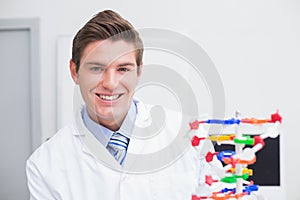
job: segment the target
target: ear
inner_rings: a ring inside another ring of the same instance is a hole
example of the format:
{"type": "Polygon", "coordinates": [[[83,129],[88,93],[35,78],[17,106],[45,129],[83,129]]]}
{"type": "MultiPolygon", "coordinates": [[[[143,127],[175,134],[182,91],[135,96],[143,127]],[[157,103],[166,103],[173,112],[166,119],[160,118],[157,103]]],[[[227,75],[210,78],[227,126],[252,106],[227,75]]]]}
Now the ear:
{"type": "Polygon", "coordinates": [[[138,74],[138,78],[140,78],[142,73],[143,67],[143,62],[141,62],[139,66],[137,67],[139,67],[138,74]]]}
{"type": "Polygon", "coordinates": [[[76,71],[76,66],[74,62],[73,63],[72,59],[70,59],[69,66],[71,75],[73,80],[75,84],[78,84],[78,73],[76,71]]]}

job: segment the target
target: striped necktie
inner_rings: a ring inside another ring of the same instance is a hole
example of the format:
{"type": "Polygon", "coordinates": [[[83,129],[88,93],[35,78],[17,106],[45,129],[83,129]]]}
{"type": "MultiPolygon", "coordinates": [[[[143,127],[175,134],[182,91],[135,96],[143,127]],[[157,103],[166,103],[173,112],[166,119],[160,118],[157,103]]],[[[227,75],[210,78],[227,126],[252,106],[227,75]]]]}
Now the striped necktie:
{"type": "Polygon", "coordinates": [[[129,138],[128,138],[121,134],[117,132],[115,132],[111,137],[109,142],[107,146],[108,151],[109,151],[120,164],[121,165],[123,165],[124,160],[126,155],[128,143],[129,143],[129,138]]]}

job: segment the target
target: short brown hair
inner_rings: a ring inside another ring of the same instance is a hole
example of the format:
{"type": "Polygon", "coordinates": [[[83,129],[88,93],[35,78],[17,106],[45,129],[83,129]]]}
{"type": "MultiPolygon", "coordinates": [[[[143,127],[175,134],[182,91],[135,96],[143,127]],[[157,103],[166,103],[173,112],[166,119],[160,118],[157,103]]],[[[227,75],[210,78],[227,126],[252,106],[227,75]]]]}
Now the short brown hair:
{"type": "Polygon", "coordinates": [[[142,62],[143,52],[143,44],[138,32],[134,28],[132,24],[122,17],[117,13],[111,10],[105,10],[97,14],[91,19],[78,31],[73,40],[72,55],[72,60],[76,66],[76,72],[78,72],[80,64],[81,57],[86,46],[95,41],[110,39],[114,41],[119,40],[123,40],[130,43],[133,43],[136,50],[136,61],[138,66],[140,66],[142,62]]]}

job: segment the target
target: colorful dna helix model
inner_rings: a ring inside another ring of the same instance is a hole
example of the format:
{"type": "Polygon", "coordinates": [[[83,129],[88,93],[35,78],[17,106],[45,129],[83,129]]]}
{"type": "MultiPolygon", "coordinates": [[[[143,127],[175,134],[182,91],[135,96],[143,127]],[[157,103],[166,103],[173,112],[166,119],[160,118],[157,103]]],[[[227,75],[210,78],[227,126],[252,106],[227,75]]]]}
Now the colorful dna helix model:
{"type": "Polygon", "coordinates": [[[276,113],[272,114],[269,119],[245,118],[242,119],[234,118],[224,120],[218,119],[212,119],[200,121],[196,120],[190,123],[190,131],[197,131],[201,124],[215,124],[225,126],[230,126],[235,125],[235,133],[231,134],[222,134],[201,136],[193,135],[191,141],[191,145],[196,148],[200,145],[202,141],[209,140],[217,143],[221,145],[226,144],[234,145],[236,151],[228,150],[217,152],[208,151],[205,156],[206,161],[217,174],[217,178],[215,179],[209,174],[205,175],[205,184],[209,187],[216,183],[222,183],[224,186],[229,185],[232,187],[224,187],[217,191],[212,191],[209,195],[193,194],[191,200],[213,199],[216,200],[240,199],[259,190],[259,186],[248,180],[253,174],[253,170],[248,168],[247,166],[256,163],[256,153],[264,147],[265,145],[264,139],[269,138],[267,137],[275,138],[279,135],[278,126],[282,122],[282,118],[277,111],[276,113]],[[265,124],[270,125],[266,131],[257,135],[250,135],[242,134],[239,130],[240,124],[246,124],[258,126],[265,124]],[[217,165],[212,161],[216,159],[223,164],[217,165]]]}

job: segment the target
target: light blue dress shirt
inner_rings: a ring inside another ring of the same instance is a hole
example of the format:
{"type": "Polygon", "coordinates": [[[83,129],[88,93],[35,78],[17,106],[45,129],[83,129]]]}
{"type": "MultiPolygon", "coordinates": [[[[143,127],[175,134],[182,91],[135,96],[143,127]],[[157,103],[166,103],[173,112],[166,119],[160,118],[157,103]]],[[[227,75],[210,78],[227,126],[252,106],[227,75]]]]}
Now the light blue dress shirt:
{"type": "MultiPolygon", "coordinates": [[[[106,147],[110,139],[114,132],[114,131],[111,130],[99,124],[92,120],[88,114],[86,107],[85,105],[82,111],[82,115],[83,121],[88,130],[93,134],[100,143],[106,147]]],[[[124,135],[129,138],[131,137],[137,113],[137,109],[136,104],[133,100],[130,107],[130,108],[120,128],[120,129],[116,131],[124,135]]]]}

